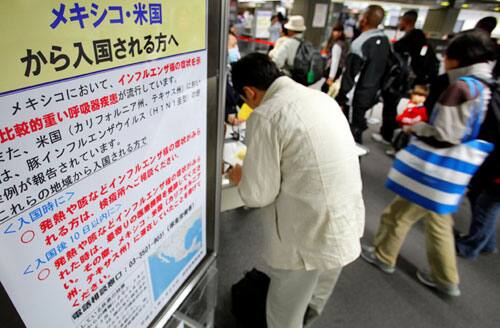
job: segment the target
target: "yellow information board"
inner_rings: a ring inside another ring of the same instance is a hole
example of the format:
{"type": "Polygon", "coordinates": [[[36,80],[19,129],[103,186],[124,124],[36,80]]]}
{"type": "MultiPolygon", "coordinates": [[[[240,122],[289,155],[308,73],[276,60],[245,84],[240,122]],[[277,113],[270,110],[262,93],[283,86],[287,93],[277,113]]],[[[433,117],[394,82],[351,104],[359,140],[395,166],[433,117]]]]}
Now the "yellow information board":
{"type": "Polygon", "coordinates": [[[205,0],[176,1],[172,0],[152,1],[122,0],[98,1],[17,0],[15,1],[0,1],[0,32],[2,43],[0,62],[3,68],[0,83],[0,94],[10,91],[94,72],[168,56],[205,49],[206,9],[205,0]]]}
{"type": "MultiPolygon", "coordinates": [[[[5,291],[25,326],[32,328],[147,328],[159,317],[167,321],[175,297],[207,256],[207,71],[207,0],[0,0],[1,67],[0,90],[0,161],[2,173],[0,184],[0,289],[5,291]]],[[[1,317],[0,327],[12,327],[1,317]]],[[[0,303],[7,303],[2,291],[0,303]]]]}

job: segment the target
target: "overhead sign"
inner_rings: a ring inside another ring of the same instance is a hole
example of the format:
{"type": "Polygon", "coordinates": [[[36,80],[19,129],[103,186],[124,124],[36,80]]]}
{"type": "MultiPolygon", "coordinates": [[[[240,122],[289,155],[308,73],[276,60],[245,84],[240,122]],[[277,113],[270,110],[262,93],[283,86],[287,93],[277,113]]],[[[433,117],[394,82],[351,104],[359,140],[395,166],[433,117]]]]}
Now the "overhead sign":
{"type": "Polygon", "coordinates": [[[0,30],[3,50],[0,55],[3,77],[0,82],[0,280],[26,326],[46,328],[147,327],[165,306],[206,254],[206,101],[207,95],[206,0],[78,1],[19,0],[0,2],[0,30]]]}

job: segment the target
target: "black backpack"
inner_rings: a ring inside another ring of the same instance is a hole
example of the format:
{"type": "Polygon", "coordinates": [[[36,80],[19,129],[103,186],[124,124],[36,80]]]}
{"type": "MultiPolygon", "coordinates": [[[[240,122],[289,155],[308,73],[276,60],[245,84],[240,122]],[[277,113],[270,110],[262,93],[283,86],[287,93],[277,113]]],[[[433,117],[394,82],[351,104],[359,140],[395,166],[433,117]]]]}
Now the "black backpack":
{"type": "Polygon", "coordinates": [[[292,69],[291,70],[292,79],[301,84],[308,86],[313,84],[321,79],[324,73],[325,61],[318,50],[308,41],[303,40],[296,38],[300,43],[296,53],[292,69]]]}
{"type": "MultiPolygon", "coordinates": [[[[491,98],[488,106],[488,110],[480,131],[478,138],[495,144],[495,148],[478,170],[470,183],[469,189],[482,191],[481,190],[491,185],[492,179],[500,176],[499,172],[500,152],[500,80],[488,79],[484,79],[474,76],[472,76],[490,87],[491,94],[491,98]]],[[[497,184],[495,188],[500,189],[497,184]]]]}
{"type": "Polygon", "coordinates": [[[417,79],[418,83],[423,84],[430,84],[433,79],[438,75],[439,71],[439,62],[437,58],[433,47],[429,44],[425,44],[422,48],[420,54],[415,58],[410,58],[411,62],[411,68],[414,74],[417,79]],[[425,52],[422,56],[422,54],[425,50],[425,52]]]}
{"type": "Polygon", "coordinates": [[[490,142],[497,143],[497,146],[500,139],[500,80],[490,79],[485,79],[474,76],[472,77],[482,82],[488,86],[491,92],[491,98],[489,102],[486,116],[481,127],[479,138],[490,142]]]}
{"type": "Polygon", "coordinates": [[[411,69],[409,65],[409,58],[398,53],[391,46],[390,48],[388,60],[386,70],[382,81],[381,90],[382,94],[393,94],[402,96],[408,93],[411,87],[412,83],[411,73],[411,69]]]}
{"type": "Polygon", "coordinates": [[[250,271],[246,273],[242,279],[231,287],[232,306],[231,311],[241,325],[246,328],[267,328],[266,317],[266,301],[270,280],[270,278],[264,273],[254,268],[250,271]]]}

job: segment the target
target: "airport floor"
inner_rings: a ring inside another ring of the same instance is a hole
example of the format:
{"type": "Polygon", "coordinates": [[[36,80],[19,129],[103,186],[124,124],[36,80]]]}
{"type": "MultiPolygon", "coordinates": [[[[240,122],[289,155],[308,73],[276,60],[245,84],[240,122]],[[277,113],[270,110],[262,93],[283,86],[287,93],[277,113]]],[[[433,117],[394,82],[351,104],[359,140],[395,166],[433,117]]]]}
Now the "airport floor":
{"type": "MultiPolygon", "coordinates": [[[[397,270],[394,275],[387,275],[360,259],[349,265],[344,269],[336,287],[322,315],[313,327],[318,328],[359,328],[363,327],[378,328],[414,327],[467,328],[500,328],[500,254],[483,256],[474,261],[457,258],[461,282],[460,286],[462,295],[455,299],[447,299],[420,284],[416,279],[415,275],[417,268],[427,268],[423,227],[420,222],[410,232],[402,249],[397,265],[397,270]]],[[[260,256],[261,238],[259,210],[249,210],[238,209],[222,213],[220,225],[220,246],[218,258],[218,304],[215,323],[215,328],[239,328],[238,324],[231,313],[231,300],[230,289],[233,284],[243,277],[244,273],[254,267],[265,271],[265,266],[260,256]]],[[[373,142],[370,137],[370,133],[376,131],[377,125],[371,127],[371,131],[365,132],[365,144],[372,151],[361,160],[366,212],[366,225],[363,241],[368,243],[375,233],[379,223],[379,217],[384,208],[392,199],[394,195],[383,186],[392,160],[384,154],[385,146],[373,142]]],[[[455,227],[461,231],[466,232],[470,221],[470,212],[466,201],[455,217],[455,227]]],[[[500,235],[499,224],[496,233],[500,235]]]]}

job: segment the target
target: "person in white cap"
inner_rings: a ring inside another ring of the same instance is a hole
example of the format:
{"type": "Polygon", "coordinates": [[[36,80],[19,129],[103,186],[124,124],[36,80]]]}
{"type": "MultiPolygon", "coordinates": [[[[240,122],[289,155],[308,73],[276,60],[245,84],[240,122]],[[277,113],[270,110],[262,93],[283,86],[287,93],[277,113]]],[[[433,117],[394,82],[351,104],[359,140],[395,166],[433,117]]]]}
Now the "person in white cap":
{"type": "Polygon", "coordinates": [[[296,16],[290,16],[288,22],[284,26],[287,31],[288,38],[285,39],[273,52],[269,54],[271,59],[275,62],[279,69],[285,71],[285,73],[289,73],[293,66],[296,54],[301,42],[303,39],[303,33],[306,29],[303,17],[298,15],[296,16]]]}

